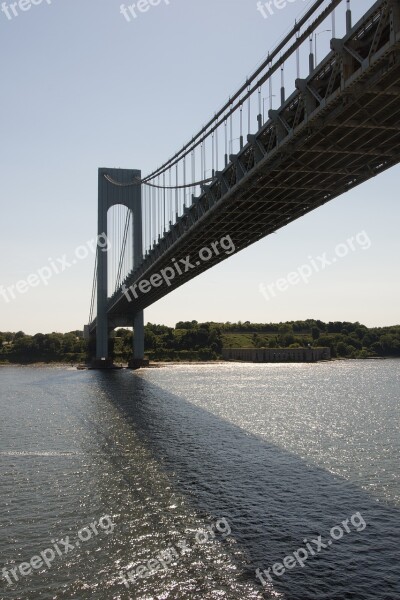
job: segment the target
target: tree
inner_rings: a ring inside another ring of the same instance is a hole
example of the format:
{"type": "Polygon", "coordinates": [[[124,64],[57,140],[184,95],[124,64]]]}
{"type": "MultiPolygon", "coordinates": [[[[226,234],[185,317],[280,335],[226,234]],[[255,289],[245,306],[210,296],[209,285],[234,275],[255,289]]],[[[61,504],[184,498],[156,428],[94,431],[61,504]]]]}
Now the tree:
{"type": "Polygon", "coordinates": [[[318,340],[320,337],[320,331],[318,327],[314,326],[311,330],[312,337],[314,341],[318,340]]]}
{"type": "Polygon", "coordinates": [[[385,355],[400,355],[400,340],[395,336],[391,334],[385,334],[380,337],[380,343],[382,350],[385,355]]]}
{"type": "Polygon", "coordinates": [[[349,351],[347,345],[343,342],[339,342],[336,347],[336,351],[338,356],[346,357],[348,355],[349,351]]]}

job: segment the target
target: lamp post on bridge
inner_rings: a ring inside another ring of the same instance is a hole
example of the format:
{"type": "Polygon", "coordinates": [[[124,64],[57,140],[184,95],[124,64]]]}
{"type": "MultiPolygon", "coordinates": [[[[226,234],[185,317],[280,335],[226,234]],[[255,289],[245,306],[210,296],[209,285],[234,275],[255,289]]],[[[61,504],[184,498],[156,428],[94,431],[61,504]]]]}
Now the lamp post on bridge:
{"type": "Polygon", "coordinates": [[[315,67],[318,63],[317,58],[317,38],[320,34],[328,32],[332,32],[332,30],[330,29],[326,29],[314,33],[314,47],[315,45],[314,53],[315,67]]]}

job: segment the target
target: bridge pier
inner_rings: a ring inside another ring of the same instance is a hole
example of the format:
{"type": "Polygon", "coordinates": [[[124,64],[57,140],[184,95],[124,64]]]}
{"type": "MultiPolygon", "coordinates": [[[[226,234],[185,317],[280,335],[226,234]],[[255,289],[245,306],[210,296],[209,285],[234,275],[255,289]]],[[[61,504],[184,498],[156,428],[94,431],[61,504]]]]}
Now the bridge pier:
{"type": "MultiPolygon", "coordinates": [[[[140,265],[143,256],[142,241],[142,218],[141,195],[141,171],[129,169],[112,169],[100,168],[98,174],[98,236],[97,259],[97,308],[96,331],[96,356],[92,361],[92,368],[113,368],[113,362],[109,354],[109,336],[110,326],[107,309],[108,305],[108,243],[106,248],[100,244],[100,240],[107,240],[107,220],[108,210],[115,205],[121,204],[131,211],[133,223],[133,246],[134,268],[140,265]]],[[[135,334],[134,339],[134,356],[133,361],[143,361],[144,355],[144,325],[143,310],[134,317],[135,334]]]]}
{"type": "Polygon", "coordinates": [[[144,360],[144,313],[145,312],[141,311],[135,316],[133,325],[134,329],[133,334],[133,359],[129,363],[129,368],[136,369],[147,365],[148,361],[144,360]]]}
{"type": "Polygon", "coordinates": [[[134,322],[133,350],[133,356],[134,360],[144,360],[144,312],[140,311],[135,317],[134,322]]]}
{"type": "MultiPolygon", "coordinates": [[[[102,365],[110,362],[109,356],[107,302],[108,300],[108,253],[103,251],[98,246],[97,247],[97,318],[96,341],[96,364],[102,365]]],[[[107,195],[104,191],[104,185],[99,171],[98,194],[98,242],[102,236],[107,239],[108,228],[107,221],[108,207],[107,195]]]]}

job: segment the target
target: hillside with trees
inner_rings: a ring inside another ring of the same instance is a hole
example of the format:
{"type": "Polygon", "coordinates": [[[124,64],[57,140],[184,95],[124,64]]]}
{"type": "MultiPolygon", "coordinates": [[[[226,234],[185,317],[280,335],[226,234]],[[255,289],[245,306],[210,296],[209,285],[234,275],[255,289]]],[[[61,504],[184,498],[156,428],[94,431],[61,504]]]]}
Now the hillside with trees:
{"type": "MultiPolygon", "coordinates": [[[[295,321],[275,324],[271,323],[252,323],[248,321],[235,323],[197,322],[178,322],[174,328],[162,325],[148,323],[145,328],[145,351],[148,358],[155,361],[207,361],[220,359],[222,348],[266,348],[326,346],[331,349],[332,358],[357,358],[400,357],[400,325],[375,328],[368,328],[360,323],[340,322],[325,322],[309,319],[305,321],[295,321]]],[[[73,364],[86,362],[93,351],[93,342],[84,341],[82,331],[75,331],[63,334],[58,333],[27,335],[20,331],[15,333],[9,332],[0,333],[0,364],[65,363],[73,364]]],[[[114,331],[110,342],[112,354],[116,362],[125,363],[131,358],[132,338],[132,331],[124,329],[114,331]]]]}

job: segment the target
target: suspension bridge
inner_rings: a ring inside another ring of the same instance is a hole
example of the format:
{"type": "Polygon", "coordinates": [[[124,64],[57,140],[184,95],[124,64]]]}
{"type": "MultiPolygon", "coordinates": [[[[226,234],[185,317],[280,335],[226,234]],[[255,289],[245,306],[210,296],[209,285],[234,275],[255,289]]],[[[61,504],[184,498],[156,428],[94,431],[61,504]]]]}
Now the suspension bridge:
{"type": "Polygon", "coordinates": [[[178,287],[237,252],[400,162],[400,0],[352,0],[316,0],[295,23],[293,27],[256,70],[189,142],[153,172],[143,177],[140,170],[100,168],[98,175],[98,235],[110,239],[110,249],[98,244],[87,335],[96,338],[96,357],[93,364],[98,367],[110,366],[108,343],[110,331],[121,326],[134,328],[133,366],[140,365],[144,357],[143,310],[178,287]]]}

